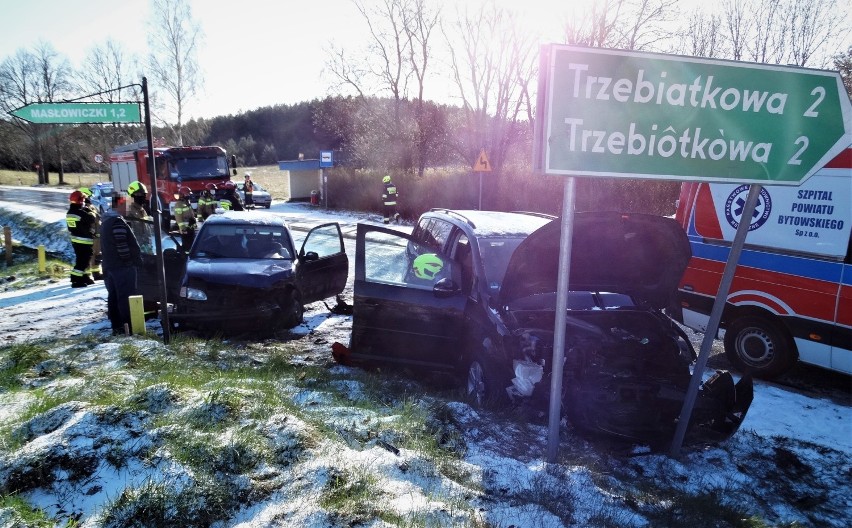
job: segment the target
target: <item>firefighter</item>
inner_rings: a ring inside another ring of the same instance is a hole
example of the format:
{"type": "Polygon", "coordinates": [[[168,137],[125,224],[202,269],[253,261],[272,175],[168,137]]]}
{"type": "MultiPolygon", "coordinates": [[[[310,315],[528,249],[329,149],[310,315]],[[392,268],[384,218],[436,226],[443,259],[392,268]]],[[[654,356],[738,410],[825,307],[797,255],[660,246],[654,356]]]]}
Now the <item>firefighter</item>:
{"type": "Polygon", "coordinates": [[[96,218],[92,211],[85,205],[85,195],[78,190],[74,190],[69,197],[70,205],[66,215],[66,222],[70,235],[72,245],[75,255],[75,264],[70,273],[71,288],[84,287],[95,283],[88,271],[93,252],[93,246],[95,235],[96,218]]]}
{"type": "Polygon", "coordinates": [[[230,210],[237,211],[243,211],[244,208],[239,196],[236,192],[236,186],[232,181],[228,181],[223,184],[219,200],[219,206],[226,211],[230,210]]]}
{"type": "Polygon", "coordinates": [[[138,181],[133,181],[128,185],[127,193],[131,199],[126,216],[133,218],[145,219],[150,217],[147,193],[147,189],[144,184],[138,181]]]}
{"type": "Polygon", "coordinates": [[[191,191],[188,187],[181,187],[178,192],[174,195],[176,200],[174,208],[175,218],[181,236],[183,248],[188,251],[194,241],[197,224],[195,213],[190,203],[191,191]]]}
{"type": "Polygon", "coordinates": [[[246,171],[245,176],[245,180],[243,189],[245,198],[245,209],[250,210],[255,209],[253,198],[253,183],[251,179],[251,173],[246,171]]]}
{"type": "Polygon", "coordinates": [[[198,212],[200,215],[202,221],[206,220],[210,215],[214,214],[218,204],[218,200],[216,199],[217,189],[216,185],[212,183],[208,183],[200,196],[198,200],[198,212]]]}
{"type": "Polygon", "coordinates": [[[382,196],[384,213],[384,217],[383,220],[384,224],[389,224],[391,220],[398,222],[400,217],[399,213],[396,211],[397,207],[397,201],[398,195],[396,186],[392,183],[390,175],[385,175],[382,180],[384,188],[382,196]]]}
{"type": "Polygon", "coordinates": [[[100,230],[101,216],[98,208],[93,205],[91,199],[93,192],[87,187],[82,187],[78,190],[85,196],[85,204],[95,216],[96,220],[95,227],[95,231],[92,257],[89,264],[88,271],[94,280],[102,280],[103,276],[101,268],[101,262],[102,258],[100,246],[100,230]]]}

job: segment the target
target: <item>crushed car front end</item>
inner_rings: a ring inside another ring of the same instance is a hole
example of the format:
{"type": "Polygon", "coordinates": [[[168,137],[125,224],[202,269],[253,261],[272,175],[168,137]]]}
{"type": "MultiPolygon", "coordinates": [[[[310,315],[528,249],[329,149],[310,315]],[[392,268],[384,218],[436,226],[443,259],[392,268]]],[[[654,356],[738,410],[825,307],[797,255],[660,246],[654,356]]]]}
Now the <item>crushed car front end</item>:
{"type": "MultiPolygon", "coordinates": [[[[684,331],[662,312],[676,292],[677,283],[691,255],[683,229],[671,219],[649,215],[602,212],[575,214],[570,269],[561,402],[570,423],[584,432],[660,446],[671,440],[690,384],[695,351],[684,331]]],[[[512,378],[506,392],[515,399],[547,400],[550,394],[558,271],[560,224],[555,220],[529,236],[513,253],[500,294],[501,316],[511,334],[504,341],[504,350],[512,359],[512,378]]],[[[709,372],[700,389],[687,434],[687,441],[720,441],[732,435],[742,423],[753,397],[751,379],[745,376],[737,385],[728,371],[709,372]]]]}

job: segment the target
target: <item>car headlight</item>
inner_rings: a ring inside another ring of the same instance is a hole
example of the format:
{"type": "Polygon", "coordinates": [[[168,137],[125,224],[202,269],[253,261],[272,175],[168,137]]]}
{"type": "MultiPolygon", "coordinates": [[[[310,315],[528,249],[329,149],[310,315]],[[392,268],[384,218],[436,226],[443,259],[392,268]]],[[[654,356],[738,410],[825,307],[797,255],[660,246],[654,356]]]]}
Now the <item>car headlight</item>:
{"type": "Polygon", "coordinates": [[[202,301],[206,301],[207,297],[204,291],[194,288],[186,287],[182,287],[179,294],[181,298],[185,298],[191,300],[202,301]]]}

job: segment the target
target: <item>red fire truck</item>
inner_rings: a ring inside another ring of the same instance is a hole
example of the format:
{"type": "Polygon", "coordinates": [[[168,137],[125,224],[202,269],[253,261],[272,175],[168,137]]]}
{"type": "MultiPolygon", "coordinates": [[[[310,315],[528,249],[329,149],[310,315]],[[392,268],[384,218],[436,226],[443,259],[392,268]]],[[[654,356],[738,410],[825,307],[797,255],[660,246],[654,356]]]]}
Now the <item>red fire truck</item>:
{"type": "MultiPolygon", "coordinates": [[[[195,208],[199,195],[210,182],[219,186],[230,179],[232,170],[236,176],[236,156],[230,156],[230,164],[225,150],[217,146],[197,146],[169,147],[158,145],[155,141],[156,190],[163,216],[163,222],[167,227],[174,216],[174,196],[180,187],[188,187],[192,192],[191,202],[195,208]]],[[[116,148],[110,155],[111,177],[117,193],[126,193],[129,183],[138,180],[150,188],[151,179],[148,170],[148,151],[147,142],[144,141],[116,148]]]]}
{"type": "MultiPolygon", "coordinates": [[[[852,148],[848,148],[798,187],[767,186],[762,189],[722,316],[726,356],[738,367],[766,378],[778,376],[798,361],[852,375],[852,259],[850,241],[852,226],[852,148]]],[[[748,190],[748,185],[685,183],[682,187],[676,217],[687,232],[693,255],[679,286],[679,305],[672,315],[691,328],[706,331],[710,313],[748,190]]]]}

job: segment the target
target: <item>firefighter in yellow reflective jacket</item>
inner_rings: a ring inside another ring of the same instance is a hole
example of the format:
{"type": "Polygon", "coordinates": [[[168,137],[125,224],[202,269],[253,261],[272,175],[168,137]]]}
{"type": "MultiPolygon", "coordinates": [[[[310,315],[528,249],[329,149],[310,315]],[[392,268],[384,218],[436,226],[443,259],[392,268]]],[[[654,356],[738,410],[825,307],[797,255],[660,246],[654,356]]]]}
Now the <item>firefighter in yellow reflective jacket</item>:
{"type": "Polygon", "coordinates": [[[400,216],[396,210],[397,208],[397,201],[398,195],[396,186],[392,183],[390,175],[385,175],[383,178],[383,184],[384,188],[382,196],[383,204],[384,216],[383,220],[384,224],[388,224],[392,220],[398,223],[400,216]]]}
{"type": "Polygon", "coordinates": [[[102,280],[103,276],[101,268],[101,263],[102,257],[100,247],[100,232],[101,216],[99,210],[91,203],[92,191],[87,187],[82,187],[78,189],[84,196],[86,208],[87,206],[95,216],[95,231],[93,247],[93,253],[87,271],[94,280],[102,280]]]}
{"type": "Polygon", "coordinates": [[[93,252],[93,246],[95,235],[96,218],[94,214],[85,204],[85,195],[78,190],[74,190],[69,197],[70,205],[66,215],[66,223],[70,234],[72,246],[75,254],[75,264],[70,273],[71,288],[84,287],[95,283],[88,271],[93,252]]]}
{"type": "Polygon", "coordinates": [[[243,211],[244,208],[239,196],[236,192],[236,185],[231,181],[227,181],[222,186],[221,193],[219,199],[219,207],[226,211],[230,210],[237,211],[243,211]]]}
{"type": "Polygon", "coordinates": [[[214,214],[218,204],[218,199],[216,198],[217,188],[214,183],[208,183],[198,200],[198,209],[197,211],[200,216],[202,221],[207,219],[210,215],[214,214]]]}
{"type": "Polygon", "coordinates": [[[181,187],[175,195],[176,199],[174,209],[175,218],[179,232],[180,232],[184,250],[188,251],[192,245],[196,232],[196,220],[195,213],[190,203],[191,191],[188,187],[181,187]]]}

